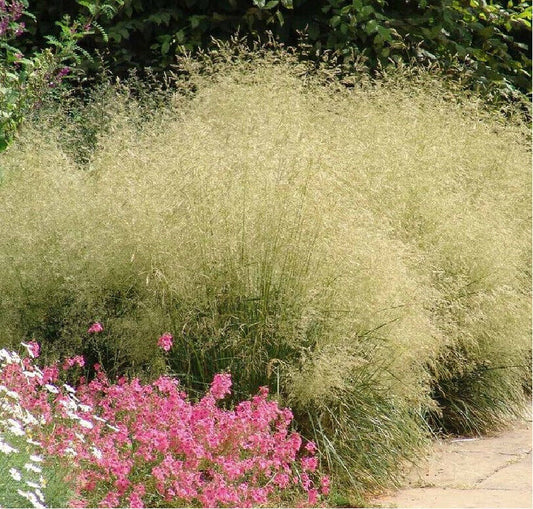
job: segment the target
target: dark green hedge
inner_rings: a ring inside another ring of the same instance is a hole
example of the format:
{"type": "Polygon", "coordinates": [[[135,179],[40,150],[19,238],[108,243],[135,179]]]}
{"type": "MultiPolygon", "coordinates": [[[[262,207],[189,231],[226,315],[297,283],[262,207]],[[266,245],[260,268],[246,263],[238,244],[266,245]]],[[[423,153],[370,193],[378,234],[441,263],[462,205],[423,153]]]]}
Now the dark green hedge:
{"type": "MultiPolygon", "coordinates": [[[[497,2],[481,0],[199,0],[125,0],[121,13],[103,26],[109,36],[109,64],[114,72],[123,73],[129,68],[150,66],[157,70],[163,70],[173,63],[176,51],[180,46],[189,49],[207,46],[212,37],[224,39],[238,31],[261,38],[270,29],[281,42],[294,45],[300,40],[299,33],[305,32],[307,43],[314,49],[333,49],[346,60],[363,56],[370,68],[389,63],[414,59],[424,63],[436,62],[444,68],[468,78],[477,86],[496,86],[501,90],[531,92],[531,2],[497,2]]],[[[79,9],[74,0],[37,0],[30,5],[39,22],[25,43],[39,45],[42,36],[54,31],[54,22],[67,12],[75,16],[79,9]]],[[[91,43],[98,48],[104,48],[104,41],[96,39],[91,43]]]]}

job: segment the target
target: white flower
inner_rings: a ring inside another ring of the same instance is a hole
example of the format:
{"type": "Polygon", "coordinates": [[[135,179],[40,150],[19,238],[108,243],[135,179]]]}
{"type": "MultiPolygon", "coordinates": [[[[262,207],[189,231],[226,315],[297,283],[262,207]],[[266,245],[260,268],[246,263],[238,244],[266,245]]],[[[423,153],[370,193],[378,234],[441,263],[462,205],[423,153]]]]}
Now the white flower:
{"type": "Polygon", "coordinates": [[[66,448],[64,452],[69,455],[76,456],[77,456],[77,454],[75,450],[73,448],[69,447],[67,448],[66,448]]]}
{"type": "Polygon", "coordinates": [[[102,453],[99,449],[92,445],[91,450],[93,454],[97,459],[101,459],[102,457],[102,453]]]}
{"type": "Polygon", "coordinates": [[[15,448],[11,447],[10,445],[0,441],[0,452],[7,454],[9,454],[13,452],[18,453],[19,451],[15,448]]]}
{"type": "MultiPolygon", "coordinates": [[[[61,399],[60,404],[69,410],[76,410],[77,408],[77,407],[76,403],[69,398],[68,400],[62,400],[61,399]]],[[[69,417],[72,417],[72,415],[69,415],[69,417]]]]}
{"type": "Polygon", "coordinates": [[[39,488],[35,488],[35,492],[38,498],[44,503],[45,499],[44,495],[40,489],[39,488]]]}
{"type": "Polygon", "coordinates": [[[71,386],[67,384],[63,384],[63,386],[68,392],[73,394],[75,393],[75,389],[71,386]]]}
{"type": "Polygon", "coordinates": [[[66,411],[66,415],[70,418],[75,420],[79,420],[81,418],[78,415],[69,409],[66,411]]]}
{"type": "Polygon", "coordinates": [[[59,394],[59,389],[55,386],[50,384],[45,384],[45,387],[49,392],[57,394],[58,392],[59,394]]]}
{"type": "Polygon", "coordinates": [[[30,444],[37,446],[40,446],[43,445],[38,442],[30,438],[28,438],[27,441],[30,444]]]}
{"type": "Polygon", "coordinates": [[[24,466],[25,469],[36,473],[41,473],[42,471],[42,469],[32,463],[26,463],[24,466]]]}
{"type": "Polygon", "coordinates": [[[10,352],[10,358],[7,360],[11,363],[19,363],[21,362],[21,358],[20,357],[16,352],[10,352]]]}
{"type": "Polygon", "coordinates": [[[84,404],[79,404],[78,406],[81,411],[85,412],[89,412],[93,409],[89,406],[84,404]]]}
{"type": "Polygon", "coordinates": [[[38,366],[33,366],[33,371],[42,376],[43,374],[43,373],[38,366]]]}
{"type": "Polygon", "coordinates": [[[21,345],[25,347],[26,347],[27,350],[30,357],[32,358],[36,357],[35,356],[32,349],[31,345],[27,344],[23,342],[21,342],[21,345]]]}
{"type": "Polygon", "coordinates": [[[14,468],[10,468],[9,472],[12,478],[16,481],[20,481],[22,477],[19,471],[14,468]]]}
{"type": "Polygon", "coordinates": [[[39,463],[44,461],[43,457],[39,455],[30,455],[30,460],[34,461],[35,462],[39,463]]]}
{"type": "Polygon", "coordinates": [[[34,482],[30,481],[26,481],[26,485],[35,489],[39,489],[40,487],[40,485],[34,482]]]}
{"type": "Polygon", "coordinates": [[[7,361],[9,363],[18,362],[20,361],[20,357],[14,352],[9,352],[9,351],[5,349],[1,349],[0,352],[0,359],[7,361]]]}
{"type": "Polygon", "coordinates": [[[26,412],[22,419],[25,424],[38,424],[39,422],[31,413],[27,412],[26,412]]]}
{"type": "Polygon", "coordinates": [[[20,427],[13,427],[15,428],[11,428],[8,430],[14,434],[14,435],[19,436],[24,436],[25,434],[24,430],[20,427]]]}
{"type": "Polygon", "coordinates": [[[41,509],[46,509],[46,506],[41,503],[37,498],[35,494],[31,492],[19,490],[18,488],[17,493],[31,502],[34,508],[41,509]]]}
{"type": "Polygon", "coordinates": [[[79,421],[82,426],[88,429],[92,429],[94,427],[92,423],[89,421],[80,418],[80,420],[79,421]]]}
{"type": "Polygon", "coordinates": [[[25,435],[25,433],[20,423],[21,422],[19,422],[11,418],[6,421],[10,425],[9,430],[9,431],[17,436],[21,436],[25,435]]]}
{"type": "MultiPolygon", "coordinates": [[[[13,406],[7,405],[10,411],[12,417],[19,419],[23,416],[23,412],[21,407],[19,405],[15,405],[13,406]]],[[[13,420],[13,422],[18,422],[15,420],[13,420]]],[[[16,425],[17,424],[13,425],[16,426],[16,425]]]]}

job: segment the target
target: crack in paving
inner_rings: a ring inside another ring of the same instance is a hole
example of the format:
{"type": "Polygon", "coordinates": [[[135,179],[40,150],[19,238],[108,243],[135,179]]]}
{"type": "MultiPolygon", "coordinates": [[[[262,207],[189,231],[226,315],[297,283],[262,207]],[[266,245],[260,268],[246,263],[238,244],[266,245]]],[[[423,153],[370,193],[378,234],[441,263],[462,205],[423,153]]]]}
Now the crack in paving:
{"type": "Polygon", "coordinates": [[[489,474],[479,479],[474,483],[474,487],[479,485],[492,477],[497,473],[503,470],[511,465],[518,463],[527,457],[531,452],[531,448],[527,453],[523,454],[499,453],[502,455],[512,455],[517,457],[500,466],[493,471],[489,474]]]}

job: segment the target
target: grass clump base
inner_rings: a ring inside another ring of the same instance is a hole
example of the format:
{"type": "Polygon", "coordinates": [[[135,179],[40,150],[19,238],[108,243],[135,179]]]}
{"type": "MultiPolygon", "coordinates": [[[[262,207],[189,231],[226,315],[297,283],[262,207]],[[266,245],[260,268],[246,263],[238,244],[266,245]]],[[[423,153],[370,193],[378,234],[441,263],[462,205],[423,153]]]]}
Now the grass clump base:
{"type": "Polygon", "coordinates": [[[336,82],[331,71],[313,73],[285,52],[240,55],[223,48],[203,62],[182,61],[188,74],[178,80],[172,107],[143,121],[141,108],[117,93],[104,131],[90,157],[74,162],[59,131],[31,127],[2,158],[4,176],[0,188],[0,262],[5,269],[0,279],[0,345],[11,345],[20,338],[39,338],[46,359],[82,352],[91,364],[101,362],[110,377],[125,373],[152,380],[164,371],[166,361],[152,339],[169,330],[176,338],[167,362],[186,388],[201,395],[217,372],[232,371],[236,398],[248,397],[265,384],[280,401],[292,406],[299,431],[319,444],[323,463],[358,494],[381,487],[397,474],[399,462],[413,459],[427,438],[429,426],[449,432],[477,433],[506,420],[517,409],[530,376],[529,215],[529,153],[527,128],[485,111],[479,102],[456,98],[436,76],[389,76],[376,83],[354,79],[349,88],[336,82]],[[85,330],[92,319],[105,323],[104,333],[89,337],[85,330]]]}

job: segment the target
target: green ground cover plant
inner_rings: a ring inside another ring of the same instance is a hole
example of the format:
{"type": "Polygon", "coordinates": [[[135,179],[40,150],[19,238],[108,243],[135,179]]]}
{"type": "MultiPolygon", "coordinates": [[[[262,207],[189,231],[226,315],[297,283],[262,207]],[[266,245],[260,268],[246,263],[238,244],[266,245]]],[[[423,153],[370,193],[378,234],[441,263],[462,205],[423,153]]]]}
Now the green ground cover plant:
{"type": "Polygon", "coordinates": [[[144,118],[143,106],[127,94],[110,91],[102,105],[104,125],[91,133],[95,149],[77,161],[70,142],[80,135],[79,124],[59,129],[57,114],[26,126],[17,142],[0,157],[4,171],[0,185],[0,346],[14,346],[21,340],[38,339],[46,362],[63,356],[83,353],[89,366],[99,361],[111,379],[120,373],[154,380],[168,364],[190,393],[202,394],[215,374],[228,370],[232,373],[235,399],[248,398],[262,385],[294,412],[296,426],[305,438],[317,441],[323,465],[334,474],[334,493],[349,486],[355,497],[395,481],[401,463],[414,459],[432,431],[477,433],[502,424],[519,411],[530,376],[530,197],[528,128],[515,116],[488,112],[476,97],[461,95],[432,73],[400,71],[375,82],[356,77],[349,88],[335,80],[335,69],[312,74],[310,67],[283,51],[250,53],[223,46],[202,60],[183,60],[171,105],[144,118]],[[175,336],[173,350],[164,354],[150,338],[158,337],[163,329],[175,336]],[[87,335],[87,326],[97,319],[105,327],[99,335],[87,335]]]}

